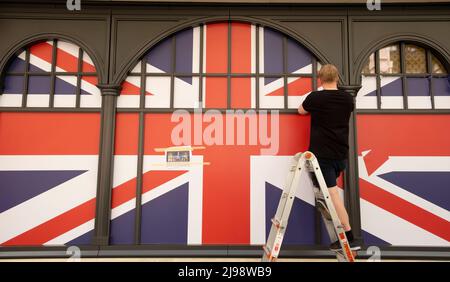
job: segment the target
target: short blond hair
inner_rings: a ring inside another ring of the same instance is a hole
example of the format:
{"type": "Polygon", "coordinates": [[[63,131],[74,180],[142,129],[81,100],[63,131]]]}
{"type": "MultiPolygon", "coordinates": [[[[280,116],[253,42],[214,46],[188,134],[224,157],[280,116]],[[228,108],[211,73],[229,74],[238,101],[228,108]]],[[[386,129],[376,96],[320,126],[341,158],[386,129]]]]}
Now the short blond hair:
{"type": "Polygon", "coordinates": [[[339,79],[339,73],[336,67],[337,66],[335,66],[331,64],[327,64],[322,66],[318,74],[318,76],[322,83],[326,83],[337,82],[339,79]]]}

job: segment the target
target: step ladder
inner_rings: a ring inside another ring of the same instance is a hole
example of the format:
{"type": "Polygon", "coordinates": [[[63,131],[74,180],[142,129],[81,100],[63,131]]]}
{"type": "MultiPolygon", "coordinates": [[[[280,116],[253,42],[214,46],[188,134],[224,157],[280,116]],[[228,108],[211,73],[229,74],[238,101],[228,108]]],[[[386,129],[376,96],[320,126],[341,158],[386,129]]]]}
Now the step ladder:
{"type": "Polygon", "coordinates": [[[293,157],[289,172],[284,189],[279,202],[275,216],[272,220],[272,224],[268,239],[264,248],[264,253],[262,259],[263,262],[267,262],[276,261],[278,257],[286,230],[291,210],[299,183],[300,178],[306,173],[307,177],[312,177],[314,174],[316,179],[310,179],[320,187],[314,187],[314,194],[316,202],[316,207],[320,211],[326,227],[327,232],[332,243],[339,240],[341,246],[341,250],[335,252],[338,261],[343,262],[354,262],[356,253],[352,251],[349,244],[344,230],[337,215],[336,211],[331,199],[317,159],[312,152],[298,153],[293,157]]]}

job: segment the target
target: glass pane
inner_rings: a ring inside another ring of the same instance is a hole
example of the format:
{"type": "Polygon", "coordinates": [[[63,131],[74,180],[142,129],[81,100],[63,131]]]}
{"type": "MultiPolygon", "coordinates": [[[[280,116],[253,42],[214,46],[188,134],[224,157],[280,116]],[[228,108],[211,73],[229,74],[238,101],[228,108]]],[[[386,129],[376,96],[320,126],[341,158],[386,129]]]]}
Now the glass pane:
{"type": "Polygon", "coordinates": [[[82,72],[91,72],[95,73],[96,71],[95,65],[94,64],[92,60],[89,55],[85,52],[83,52],[82,59],[83,60],[82,67],[82,72]]]}
{"type": "Polygon", "coordinates": [[[77,78],[78,76],[56,76],[55,83],[54,107],[74,107],[76,103],[77,78]]]}
{"type": "Polygon", "coordinates": [[[363,74],[362,79],[362,87],[358,92],[356,99],[356,108],[361,109],[376,109],[377,107],[377,97],[376,88],[377,90],[376,77],[374,76],[364,76],[363,74]]]}
{"type": "Polygon", "coordinates": [[[430,82],[428,78],[407,78],[408,96],[408,108],[415,109],[432,109],[431,102],[431,98],[429,90],[429,84],[430,82]]]}
{"type": "Polygon", "coordinates": [[[431,55],[432,63],[432,73],[440,74],[444,74],[447,73],[444,66],[443,65],[434,55],[431,55]]]}
{"type": "Polygon", "coordinates": [[[71,43],[63,41],[57,41],[56,64],[56,72],[78,72],[79,51],[79,47],[71,43]]]}
{"type": "Polygon", "coordinates": [[[371,54],[367,60],[363,68],[362,73],[365,74],[375,74],[375,55],[373,54],[371,54]]]}
{"type": "Polygon", "coordinates": [[[381,109],[399,109],[403,108],[403,90],[401,77],[385,77],[381,76],[381,109]]]}
{"type": "Polygon", "coordinates": [[[175,77],[174,86],[174,108],[199,108],[199,77],[175,77]]]}
{"type": "Polygon", "coordinates": [[[259,82],[259,107],[265,109],[273,109],[284,108],[284,79],[281,77],[260,77],[259,82]]]}
{"type": "Polygon", "coordinates": [[[425,73],[427,72],[426,67],[426,53],[424,49],[420,47],[413,45],[407,44],[405,47],[405,57],[406,73],[425,73]]]}
{"type": "Polygon", "coordinates": [[[7,69],[7,73],[16,72],[23,73],[25,70],[25,63],[26,53],[27,52],[23,51],[18,55],[15,55],[10,61],[7,69]]]}
{"type": "Polygon", "coordinates": [[[308,94],[312,91],[313,87],[312,83],[313,81],[311,77],[291,77],[289,78],[288,79],[288,85],[287,89],[288,93],[288,108],[298,108],[303,101],[307,94],[308,94]]]}
{"type": "Polygon", "coordinates": [[[4,85],[3,94],[22,94],[23,92],[24,80],[24,76],[20,75],[17,76],[13,75],[7,75],[4,80],[4,85]]]}
{"type": "Polygon", "coordinates": [[[163,72],[168,73],[172,72],[172,40],[172,36],[165,39],[152,48],[151,49],[144,58],[143,60],[146,64],[146,73],[161,73],[163,72]]]}
{"type": "Polygon", "coordinates": [[[206,108],[227,108],[227,95],[228,83],[226,77],[204,77],[204,84],[202,96],[203,106],[206,108]]]}
{"type": "Polygon", "coordinates": [[[29,72],[51,72],[52,57],[53,43],[51,40],[46,42],[42,42],[34,45],[30,47],[30,59],[29,72]]]}
{"type": "Polygon", "coordinates": [[[175,55],[176,65],[176,73],[197,73],[199,69],[200,39],[199,33],[200,27],[195,28],[190,28],[177,33],[175,36],[176,38],[176,51],[175,55]]]}
{"type": "Polygon", "coordinates": [[[170,99],[171,77],[147,77],[146,80],[145,107],[152,108],[170,108],[170,99]]]}
{"type": "Polygon", "coordinates": [[[80,102],[80,106],[83,107],[100,107],[101,105],[101,99],[102,101],[100,89],[96,86],[98,84],[97,77],[95,76],[83,76],[81,77],[80,102]]]}
{"type": "Polygon", "coordinates": [[[312,74],[312,67],[313,55],[305,48],[301,44],[289,38],[287,40],[287,70],[289,73],[293,73],[312,74]]]}
{"type": "Polygon", "coordinates": [[[379,56],[380,72],[383,73],[400,73],[400,57],[399,46],[397,45],[392,45],[386,47],[379,50],[379,56]]]}
{"type": "Polygon", "coordinates": [[[228,69],[228,22],[222,22],[220,23],[216,23],[208,24],[204,26],[204,57],[205,59],[203,63],[204,73],[227,73],[228,69]]]}
{"type": "Polygon", "coordinates": [[[141,76],[133,76],[129,75],[122,84],[121,92],[117,100],[117,108],[127,108],[129,107],[134,108],[139,107],[140,103],[141,81],[141,76]]]}
{"type": "Polygon", "coordinates": [[[260,28],[259,31],[260,46],[259,55],[259,63],[260,73],[271,74],[278,74],[283,73],[283,35],[279,32],[276,31],[269,28],[260,28]]]}
{"type": "Polygon", "coordinates": [[[0,107],[20,107],[22,103],[22,97],[24,81],[24,76],[16,76],[6,75],[4,82],[4,86],[3,93],[0,97],[0,107]]]}
{"type": "Polygon", "coordinates": [[[29,79],[28,89],[27,102],[27,107],[49,107],[49,96],[50,90],[51,80],[50,76],[30,76],[29,79]]]}
{"type": "Polygon", "coordinates": [[[435,108],[438,109],[449,109],[450,107],[450,76],[443,78],[432,78],[433,89],[435,108]]]}
{"type": "Polygon", "coordinates": [[[255,78],[245,77],[241,77],[237,78],[231,78],[231,108],[243,108],[241,109],[255,108],[255,78]]]}
{"type": "Polygon", "coordinates": [[[254,48],[252,42],[255,42],[255,26],[247,23],[233,22],[231,25],[231,73],[255,73],[255,57],[254,55],[255,51],[251,49],[254,48]]]}

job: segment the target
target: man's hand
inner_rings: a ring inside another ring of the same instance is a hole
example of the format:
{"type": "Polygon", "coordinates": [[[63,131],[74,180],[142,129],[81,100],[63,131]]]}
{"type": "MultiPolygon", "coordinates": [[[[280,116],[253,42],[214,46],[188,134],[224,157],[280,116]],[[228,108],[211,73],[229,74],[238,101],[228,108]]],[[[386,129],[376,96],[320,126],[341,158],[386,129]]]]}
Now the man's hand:
{"type": "Polygon", "coordinates": [[[302,115],[305,115],[309,113],[304,109],[302,105],[300,105],[298,109],[298,113],[302,115]]]}

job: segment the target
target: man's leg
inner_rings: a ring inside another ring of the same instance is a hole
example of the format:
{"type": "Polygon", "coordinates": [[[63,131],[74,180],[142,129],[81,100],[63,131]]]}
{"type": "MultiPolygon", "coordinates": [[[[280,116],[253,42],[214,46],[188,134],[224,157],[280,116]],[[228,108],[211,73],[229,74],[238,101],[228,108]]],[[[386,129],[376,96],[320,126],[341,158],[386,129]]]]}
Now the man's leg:
{"type": "Polygon", "coordinates": [[[340,221],[343,226],[345,232],[346,231],[350,231],[351,227],[349,221],[349,217],[344,205],[343,201],[339,195],[338,186],[333,186],[335,187],[328,188],[328,190],[330,194],[331,199],[335,208],[340,221]]]}

